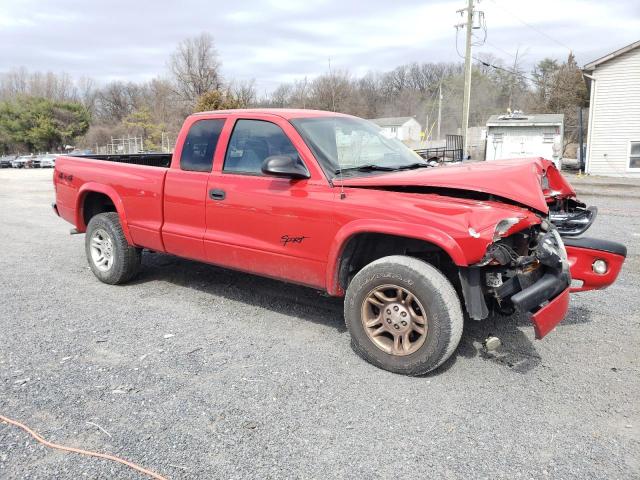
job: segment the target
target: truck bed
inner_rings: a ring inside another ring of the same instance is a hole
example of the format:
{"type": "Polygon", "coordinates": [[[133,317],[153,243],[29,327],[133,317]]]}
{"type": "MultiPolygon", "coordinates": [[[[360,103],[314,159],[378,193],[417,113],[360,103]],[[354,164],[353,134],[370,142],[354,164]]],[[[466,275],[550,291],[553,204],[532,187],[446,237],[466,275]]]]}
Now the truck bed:
{"type": "Polygon", "coordinates": [[[157,167],[168,168],[171,162],[172,154],[168,153],[146,153],[144,154],[138,154],[94,155],[74,155],[75,158],[79,158],[99,160],[120,163],[157,167]]]}
{"type": "Polygon", "coordinates": [[[56,203],[60,216],[72,223],[82,232],[86,226],[84,215],[83,201],[86,197],[85,191],[95,192],[116,199],[115,206],[119,213],[126,216],[127,224],[123,227],[130,243],[160,251],[164,251],[161,234],[164,187],[165,178],[171,158],[171,154],[140,154],[136,155],[112,155],[60,156],[56,161],[55,169],[56,187],[56,203]]]}

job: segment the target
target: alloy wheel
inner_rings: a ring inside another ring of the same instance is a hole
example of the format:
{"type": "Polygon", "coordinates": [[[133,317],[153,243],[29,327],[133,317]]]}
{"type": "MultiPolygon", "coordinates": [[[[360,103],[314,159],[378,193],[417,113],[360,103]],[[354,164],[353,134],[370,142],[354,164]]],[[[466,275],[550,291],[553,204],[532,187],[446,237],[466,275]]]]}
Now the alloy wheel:
{"type": "Polygon", "coordinates": [[[397,356],[409,355],[419,349],[425,343],[428,327],[425,311],[421,304],[412,292],[403,287],[387,284],[375,288],[366,295],[361,308],[361,320],[368,337],[377,347],[389,354],[397,356]]]}
{"type": "Polygon", "coordinates": [[[91,257],[94,264],[100,271],[107,272],[112,266],[114,261],[113,242],[111,237],[104,229],[96,229],[91,236],[90,247],[91,257]]]}

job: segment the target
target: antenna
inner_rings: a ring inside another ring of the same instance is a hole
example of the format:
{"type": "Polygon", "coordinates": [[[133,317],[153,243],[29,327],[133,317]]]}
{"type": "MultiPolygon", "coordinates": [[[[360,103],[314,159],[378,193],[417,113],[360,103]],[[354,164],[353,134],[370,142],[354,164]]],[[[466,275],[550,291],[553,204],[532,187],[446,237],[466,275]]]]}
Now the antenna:
{"type": "Polygon", "coordinates": [[[342,170],[340,167],[339,172],[340,192],[340,198],[341,200],[346,198],[346,195],[344,191],[344,186],[343,181],[342,170]]]}
{"type": "MultiPolygon", "coordinates": [[[[346,198],[346,195],[344,191],[343,176],[343,172],[342,174],[343,167],[341,163],[340,155],[336,149],[336,157],[338,164],[338,178],[340,190],[340,199],[342,200],[346,198]]],[[[333,125],[334,133],[334,137],[337,144],[337,131],[334,117],[334,127],[333,125]]],[[[332,184],[333,186],[333,181],[332,184]]]]}

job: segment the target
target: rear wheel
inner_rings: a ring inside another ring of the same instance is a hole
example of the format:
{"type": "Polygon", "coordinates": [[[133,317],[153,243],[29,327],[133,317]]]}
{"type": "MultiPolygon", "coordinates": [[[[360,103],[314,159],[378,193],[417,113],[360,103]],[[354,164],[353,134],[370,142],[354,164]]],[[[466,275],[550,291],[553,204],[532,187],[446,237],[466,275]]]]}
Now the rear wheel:
{"type": "Polygon", "coordinates": [[[88,223],[85,239],[85,250],[90,267],[96,277],[103,282],[109,284],[119,284],[127,282],[138,273],[141,262],[141,249],[129,245],[123,232],[117,212],[109,212],[96,215],[88,223]]]}
{"type": "Polygon", "coordinates": [[[438,270],[424,261],[407,256],[388,256],[373,262],[359,271],[348,287],[345,298],[345,319],[351,335],[353,348],[362,358],[379,367],[395,373],[411,375],[420,375],[435,369],[447,360],[454,352],[460,340],[463,326],[463,315],[458,296],[450,281],[438,270]]]}

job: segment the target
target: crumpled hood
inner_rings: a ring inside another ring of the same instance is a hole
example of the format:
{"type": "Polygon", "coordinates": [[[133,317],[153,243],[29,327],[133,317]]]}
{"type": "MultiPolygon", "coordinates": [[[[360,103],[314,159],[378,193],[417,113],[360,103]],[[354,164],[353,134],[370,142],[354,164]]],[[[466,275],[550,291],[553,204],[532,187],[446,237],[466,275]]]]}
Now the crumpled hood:
{"type": "Polygon", "coordinates": [[[345,187],[409,187],[413,186],[446,188],[480,192],[505,198],[522,204],[544,213],[548,212],[547,199],[555,197],[566,197],[575,196],[575,191],[559,172],[551,161],[540,158],[533,158],[467,163],[415,170],[408,170],[355,178],[345,178],[342,182],[345,187]],[[546,173],[549,187],[543,191],[542,179],[546,173]]]}

